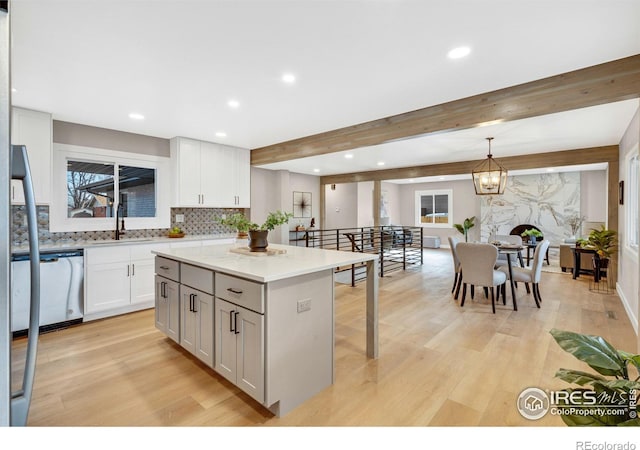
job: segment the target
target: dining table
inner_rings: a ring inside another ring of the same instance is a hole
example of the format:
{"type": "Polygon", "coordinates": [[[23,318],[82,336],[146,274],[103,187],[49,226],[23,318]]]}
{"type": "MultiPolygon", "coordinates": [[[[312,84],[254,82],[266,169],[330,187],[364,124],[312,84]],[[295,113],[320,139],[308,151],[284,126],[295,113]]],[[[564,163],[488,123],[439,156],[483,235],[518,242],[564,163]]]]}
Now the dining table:
{"type": "MultiPolygon", "coordinates": [[[[520,245],[514,244],[495,243],[494,245],[498,248],[498,253],[506,255],[512,298],[514,312],[517,311],[517,303],[515,283],[513,276],[513,264],[512,257],[515,256],[517,257],[521,267],[524,267],[524,264],[522,255],[522,251],[525,247],[520,245]]],[[[506,300],[503,296],[503,303],[506,303],[506,300]]]]}

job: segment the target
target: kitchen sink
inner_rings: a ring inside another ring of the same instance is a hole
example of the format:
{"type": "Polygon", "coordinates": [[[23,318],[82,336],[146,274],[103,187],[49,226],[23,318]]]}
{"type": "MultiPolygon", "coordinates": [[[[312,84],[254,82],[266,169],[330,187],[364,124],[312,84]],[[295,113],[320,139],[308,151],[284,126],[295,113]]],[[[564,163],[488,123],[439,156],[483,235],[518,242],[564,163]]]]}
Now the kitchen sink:
{"type": "Polygon", "coordinates": [[[93,241],[92,240],[91,245],[108,245],[132,243],[147,242],[154,240],[151,238],[132,238],[130,239],[123,239],[117,240],[113,239],[111,240],[93,241]]]}

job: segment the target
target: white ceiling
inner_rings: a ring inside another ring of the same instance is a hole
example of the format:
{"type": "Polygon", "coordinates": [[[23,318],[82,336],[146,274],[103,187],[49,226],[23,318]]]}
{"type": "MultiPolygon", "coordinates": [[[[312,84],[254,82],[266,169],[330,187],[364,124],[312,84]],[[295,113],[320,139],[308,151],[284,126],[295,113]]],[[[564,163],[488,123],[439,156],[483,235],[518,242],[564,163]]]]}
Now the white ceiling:
{"type": "MultiPolygon", "coordinates": [[[[111,1],[31,0],[12,3],[12,80],[14,105],[52,112],[54,119],[167,138],[182,136],[225,143],[252,149],[462,98],[640,53],[640,0],[570,0],[509,2],[502,0],[371,0],[349,1],[314,0],[280,1],[263,0],[205,1],[201,0],[111,1]],[[471,55],[461,60],[448,60],[447,51],[461,44],[471,47],[471,55]],[[282,83],[281,76],[287,71],[297,77],[295,84],[282,83]],[[127,117],[133,111],[146,117],[140,122],[127,117]],[[233,98],[241,104],[236,110],[226,104],[233,98]],[[222,130],[227,137],[215,136],[222,130]]],[[[296,160],[262,167],[321,175],[484,158],[488,147],[484,137],[495,136],[492,146],[495,157],[617,144],[639,104],[638,99],[609,105],[408,140],[352,151],[354,158],[346,161],[343,153],[296,160]]]]}

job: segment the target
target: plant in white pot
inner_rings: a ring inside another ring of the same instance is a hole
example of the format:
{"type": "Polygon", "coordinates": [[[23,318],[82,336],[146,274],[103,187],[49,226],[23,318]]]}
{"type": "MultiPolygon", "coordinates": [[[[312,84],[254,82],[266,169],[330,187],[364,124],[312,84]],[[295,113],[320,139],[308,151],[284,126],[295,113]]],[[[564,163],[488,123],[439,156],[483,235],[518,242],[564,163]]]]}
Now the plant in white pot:
{"type": "Polygon", "coordinates": [[[260,225],[252,222],[249,226],[249,245],[250,251],[255,252],[266,252],[268,244],[267,238],[268,236],[268,232],[283,224],[288,223],[289,219],[294,216],[292,213],[288,213],[278,210],[279,211],[270,212],[267,216],[266,220],[260,225]]]}

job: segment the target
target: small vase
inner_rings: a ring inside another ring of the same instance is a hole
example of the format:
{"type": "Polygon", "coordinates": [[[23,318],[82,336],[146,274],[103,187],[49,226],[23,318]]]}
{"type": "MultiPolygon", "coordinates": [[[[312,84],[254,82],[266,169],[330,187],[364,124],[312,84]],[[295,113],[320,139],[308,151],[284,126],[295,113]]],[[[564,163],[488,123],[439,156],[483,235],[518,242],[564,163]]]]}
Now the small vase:
{"type": "Polygon", "coordinates": [[[268,244],[267,238],[268,234],[268,230],[249,230],[249,241],[248,245],[251,252],[266,252],[268,244]]]}
{"type": "Polygon", "coordinates": [[[532,235],[529,237],[529,241],[531,245],[536,245],[536,237],[532,235]]]}

